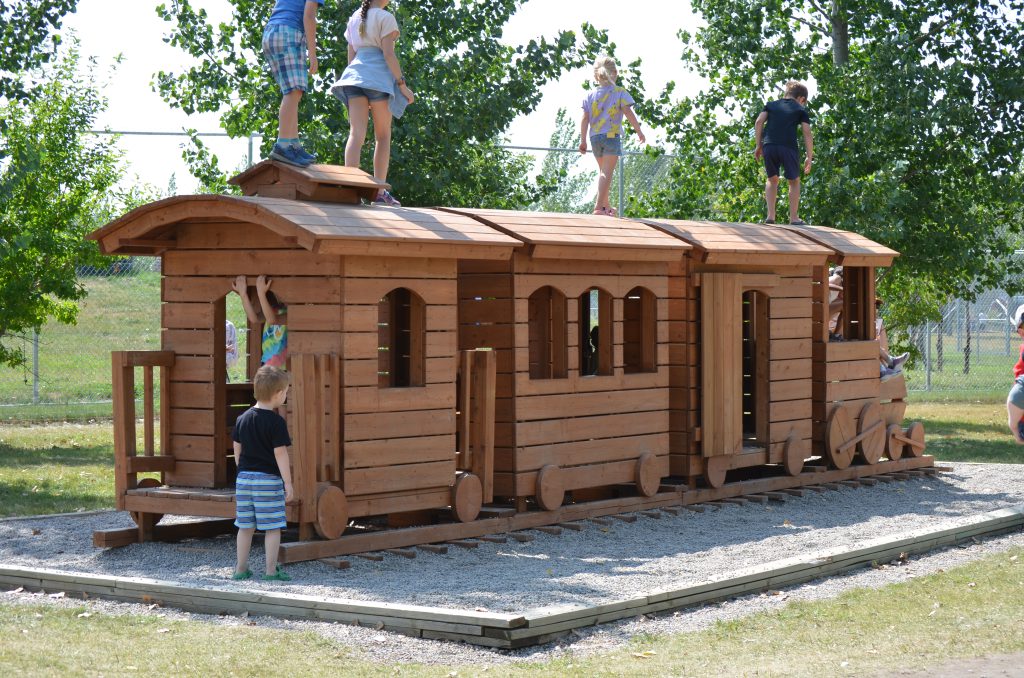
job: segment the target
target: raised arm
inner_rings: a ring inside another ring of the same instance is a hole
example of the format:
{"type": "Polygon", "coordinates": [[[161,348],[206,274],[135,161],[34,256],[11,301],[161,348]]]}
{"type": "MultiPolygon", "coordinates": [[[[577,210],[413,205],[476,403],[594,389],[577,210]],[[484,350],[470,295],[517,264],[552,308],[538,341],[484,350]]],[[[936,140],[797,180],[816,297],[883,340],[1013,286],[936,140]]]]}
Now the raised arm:
{"type": "Polygon", "coordinates": [[[814,154],[813,149],[813,140],[810,125],[805,122],[801,124],[805,146],[806,156],[804,167],[804,172],[809,174],[814,154]]]}
{"type": "Polygon", "coordinates": [[[589,113],[584,109],[580,127],[580,133],[581,141],[579,147],[580,154],[585,154],[587,151],[587,144],[589,124],[589,113]]]}
{"type": "Polygon", "coordinates": [[[244,309],[247,317],[250,323],[255,324],[259,323],[260,319],[249,298],[246,279],[245,275],[238,275],[232,284],[232,290],[236,292],[240,297],[244,309]]]}
{"type": "Polygon", "coordinates": [[[257,291],[262,311],[267,325],[275,325],[279,324],[279,319],[276,310],[269,301],[266,293],[270,288],[273,280],[268,278],[264,275],[260,275],[257,279],[257,291]]]}
{"type": "Polygon", "coordinates": [[[755,158],[760,160],[763,154],[763,146],[762,142],[764,126],[767,119],[767,111],[762,111],[757,118],[755,122],[755,158]]]}
{"type": "Polygon", "coordinates": [[[307,48],[309,59],[309,74],[312,75],[316,74],[318,69],[317,50],[317,18],[318,3],[307,0],[304,7],[303,20],[304,31],[306,36],[307,48]]]}
{"type": "Polygon", "coordinates": [[[415,95],[408,87],[402,72],[395,50],[395,43],[399,35],[399,31],[395,31],[382,38],[382,50],[388,67],[395,81],[399,82],[399,89],[403,96],[407,99],[410,104],[415,100],[415,95]]]}
{"type": "Polygon", "coordinates": [[[645,137],[640,128],[640,125],[633,111],[631,106],[626,106],[622,108],[624,115],[630,123],[637,135],[641,143],[646,143],[645,137]]]}

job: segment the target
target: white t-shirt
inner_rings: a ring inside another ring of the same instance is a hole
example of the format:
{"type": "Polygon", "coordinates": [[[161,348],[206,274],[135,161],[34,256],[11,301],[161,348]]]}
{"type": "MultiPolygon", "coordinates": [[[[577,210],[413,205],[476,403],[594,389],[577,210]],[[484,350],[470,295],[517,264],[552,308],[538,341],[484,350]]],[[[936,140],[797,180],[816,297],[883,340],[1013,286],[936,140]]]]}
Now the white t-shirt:
{"type": "Polygon", "coordinates": [[[391,34],[399,31],[397,21],[391,13],[379,8],[372,8],[368,11],[365,32],[365,36],[361,36],[359,30],[362,20],[362,11],[356,11],[349,20],[345,35],[347,41],[356,50],[362,47],[373,47],[382,48],[383,38],[391,34]]]}

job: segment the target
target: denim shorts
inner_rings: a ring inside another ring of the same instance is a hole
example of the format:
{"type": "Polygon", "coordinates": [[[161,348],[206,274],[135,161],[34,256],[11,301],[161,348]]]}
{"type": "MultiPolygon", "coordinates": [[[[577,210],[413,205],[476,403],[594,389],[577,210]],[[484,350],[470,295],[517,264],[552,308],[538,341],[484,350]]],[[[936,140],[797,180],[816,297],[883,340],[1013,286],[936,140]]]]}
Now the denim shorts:
{"type": "Polygon", "coordinates": [[[1009,393],[1007,401],[1019,408],[1024,409],[1024,376],[1017,378],[1009,393]]]}
{"type": "Polygon", "coordinates": [[[591,146],[595,157],[600,158],[607,155],[621,156],[622,152],[621,147],[621,137],[617,136],[613,137],[609,137],[603,135],[594,135],[590,137],[591,146]]]}
{"type": "Polygon", "coordinates": [[[359,86],[348,85],[344,85],[343,90],[347,98],[360,97],[365,97],[371,102],[384,100],[389,98],[389,93],[371,89],[364,88],[359,86]]]}

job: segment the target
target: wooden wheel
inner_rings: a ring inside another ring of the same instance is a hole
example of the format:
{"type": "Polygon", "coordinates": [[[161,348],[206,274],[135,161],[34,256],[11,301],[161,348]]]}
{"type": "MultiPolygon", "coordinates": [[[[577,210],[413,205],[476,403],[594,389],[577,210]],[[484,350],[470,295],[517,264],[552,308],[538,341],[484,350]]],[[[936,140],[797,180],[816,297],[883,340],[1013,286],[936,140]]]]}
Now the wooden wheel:
{"type": "Polygon", "coordinates": [[[328,483],[320,483],[318,487],[316,509],[317,516],[313,528],[322,539],[338,539],[344,532],[348,525],[349,513],[347,499],[343,491],[339,488],[328,483]]]}
{"type": "Polygon", "coordinates": [[[561,471],[557,465],[546,465],[539,470],[536,481],[536,499],[541,508],[548,511],[552,511],[560,507],[564,499],[565,490],[561,471]]]}
{"type": "Polygon", "coordinates": [[[906,437],[918,444],[907,444],[904,450],[906,455],[914,457],[919,457],[923,455],[925,450],[925,433],[923,423],[914,421],[906,431],[906,437]]]}
{"type": "Polygon", "coordinates": [[[783,454],[784,460],[784,467],[787,474],[791,476],[798,476],[802,471],[805,459],[805,455],[800,441],[795,433],[791,433],[785,441],[783,454]]]}
{"type": "Polygon", "coordinates": [[[476,475],[469,473],[459,473],[452,489],[452,495],[451,504],[453,513],[460,522],[470,522],[476,519],[482,507],[483,490],[481,481],[476,475]]]}
{"type": "MultiPolygon", "coordinates": [[[[140,489],[149,488],[161,487],[162,483],[158,480],[154,478],[144,478],[139,480],[136,487],[140,489]]],[[[137,526],[141,526],[141,524],[143,513],[136,511],[129,512],[131,517],[137,526]]],[[[153,525],[157,524],[162,518],[164,514],[153,513],[153,525]]]]}
{"type": "Polygon", "coordinates": [[[877,463],[885,450],[886,432],[880,404],[873,402],[865,405],[862,409],[857,432],[864,435],[857,444],[860,456],[867,464],[872,465],[877,463]]]}
{"type": "Polygon", "coordinates": [[[650,497],[655,495],[660,487],[661,479],[656,457],[653,453],[645,452],[639,457],[636,468],[636,480],[637,488],[640,494],[645,497],[650,497]]]}
{"type": "Polygon", "coordinates": [[[726,475],[729,465],[728,455],[720,455],[704,458],[705,465],[704,478],[709,486],[716,489],[721,487],[725,483],[726,475]]]}
{"type": "Polygon", "coordinates": [[[824,455],[826,459],[833,468],[842,469],[849,467],[853,460],[854,450],[852,446],[840,451],[841,445],[855,437],[855,430],[852,418],[848,410],[841,405],[837,405],[829,415],[826,427],[825,446],[824,455]]]}
{"type": "Polygon", "coordinates": [[[895,461],[899,459],[903,456],[904,448],[905,443],[896,436],[903,436],[903,429],[897,424],[891,424],[886,431],[886,454],[890,460],[895,461]]]}

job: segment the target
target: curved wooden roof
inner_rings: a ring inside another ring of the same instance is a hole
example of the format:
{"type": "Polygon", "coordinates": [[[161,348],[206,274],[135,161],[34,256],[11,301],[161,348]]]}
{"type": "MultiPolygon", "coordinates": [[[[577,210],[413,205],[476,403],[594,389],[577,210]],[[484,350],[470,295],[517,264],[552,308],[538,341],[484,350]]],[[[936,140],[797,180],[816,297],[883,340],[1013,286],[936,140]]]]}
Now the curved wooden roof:
{"type": "Polygon", "coordinates": [[[481,223],[517,238],[531,247],[531,256],[541,258],[608,259],[631,260],[659,260],[670,261],[679,259],[690,246],[655,229],[642,222],[599,215],[460,208],[438,208],[450,213],[471,216],[481,223]]]}
{"type": "Polygon", "coordinates": [[[849,266],[890,266],[893,260],[900,253],[854,232],[820,226],[809,225],[805,226],[781,225],[777,228],[789,230],[832,250],[837,263],[849,266]]]}
{"type": "Polygon", "coordinates": [[[173,197],[140,207],[91,234],[89,238],[99,241],[101,251],[108,254],[153,254],[175,247],[174,226],[178,224],[211,222],[241,222],[263,227],[308,250],[323,253],[411,256],[456,256],[462,258],[508,258],[513,248],[522,246],[521,242],[467,216],[434,210],[405,208],[387,208],[337,203],[317,203],[278,198],[199,195],[173,197]]]}
{"type": "Polygon", "coordinates": [[[833,251],[794,232],[763,224],[711,222],[680,220],[644,219],[643,222],[690,244],[700,253],[704,262],[714,264],[794,264],[823,263],[833,251]]]}

